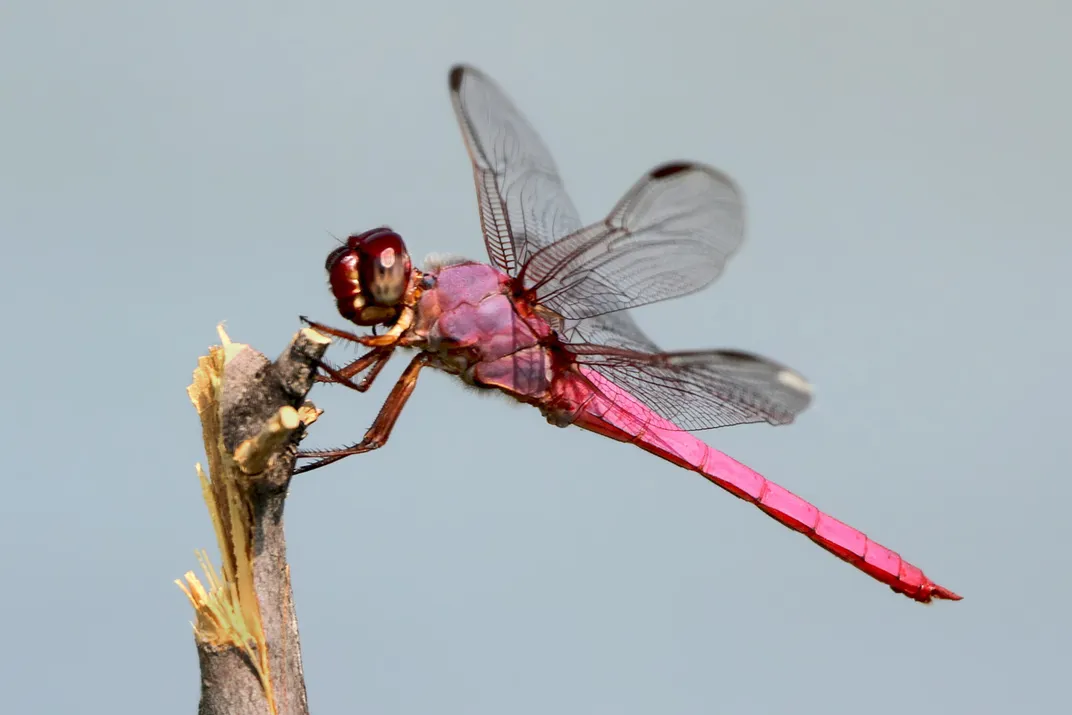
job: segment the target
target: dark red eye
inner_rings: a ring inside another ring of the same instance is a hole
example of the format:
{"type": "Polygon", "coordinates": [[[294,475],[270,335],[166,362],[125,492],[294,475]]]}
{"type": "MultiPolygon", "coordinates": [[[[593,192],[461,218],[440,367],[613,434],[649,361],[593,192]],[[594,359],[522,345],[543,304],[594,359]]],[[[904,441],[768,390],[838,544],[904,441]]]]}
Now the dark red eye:
{"type": "Polygon", "coordinates": [[[384,227],[349,237],[347,245],[358,254],[358,269],[362,292],[371,303],[381,306],[396,306],[402,299],[409,284],[412,267],[411,261],[401,236],[388,228],[384,227]]]}

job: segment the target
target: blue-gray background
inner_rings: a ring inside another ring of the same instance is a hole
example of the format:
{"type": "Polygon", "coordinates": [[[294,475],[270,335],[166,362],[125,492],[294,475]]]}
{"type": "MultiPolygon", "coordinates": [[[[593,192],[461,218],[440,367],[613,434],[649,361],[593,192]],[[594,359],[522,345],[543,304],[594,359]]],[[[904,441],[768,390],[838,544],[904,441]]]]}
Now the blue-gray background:
{"type": "MultiPolygon", "coordinates": [[[[1069,13],[1064,2],[819,2],[411,3],[8,2],[0,9],[0,283],[7,325],[2,353],[4,384],[0,683],[7,712],[193,712],[199,690],[188,603],[171,581],[196,565],[193,549],[215,545],[192,465],[203,458],[198,422],[183,390],[223,318],[233,337],[275,356],[297,328],[300,312],[337,323],[321,266],[335,235],[388,223],[403,233],[416,259],[436,250],[483,257],[470,170],[446,95],[446,68],[456,60],[476,63],[505,86],[549,143],[583,216],[595,220],[650,165],[682,156],[715,163],[746,190],[750,224],[746,246],[713,290],[641,311],[640,322],[667,348],[727,346],[758,351],[795,366],[818,385],[816,404],[791,428],[756,426],[704,433],[703,438],[898,551],[967,599],[925,608],[890,591],[697,477],[622,444],[546,425],[536,411],[474,396],[442,374],[426,374],[386,448],[295,481],[286,518],[311,704],[317,713],[824,713],[1053,712],[1066,691],[1072,586],[1069,519],[1070,181],[1069,13]]],[[[328,446],[361,436],[401,366],[395,363],[367,397],[322,388],[314,397],[328,411],[308,442],[328,446]]]]}

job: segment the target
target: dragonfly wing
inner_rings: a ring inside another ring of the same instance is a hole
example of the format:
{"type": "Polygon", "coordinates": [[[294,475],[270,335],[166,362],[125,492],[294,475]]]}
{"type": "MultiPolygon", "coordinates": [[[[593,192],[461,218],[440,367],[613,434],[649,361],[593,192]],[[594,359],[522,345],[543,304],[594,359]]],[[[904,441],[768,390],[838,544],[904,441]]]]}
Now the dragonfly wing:
{"type": "Polygon", "coordinates": [[[494,265],[513,277],[534,252],[583,227],[576,209],[567,194],[550,153],[536,132],[497,85],[481,72],[469,66],[456,66],[451,70],[449,78],[452,103],[473,165],[481,222],[489,257],[494,265]]]}
{"type": "Polygon", "coordinates": [[[586,343],[645,353],[657,353],[660,349],[637,325],[629,312],[615,312],[579,320],[566,320],[560,333],[564,342],[581,344],[586,343]]]}
{"type": "Polygon", "coordinates": [[[759,421],[786,423],[808,404],[807,383],[795,373],[761,358],[734,352],[662,353],[623,310],[696,291],[714,282],[743,239],[743,206],[737,186],[721,172],[699,164],[678,162],[657,167],[638,181],[603,222],[584,228],[550,154],[536,132],[497,85],[473,67],[456,66],[449,75],[452,101],[473,166],[483,230],[491,263],[518,280],[533,301],[546,306],[563,318],[563,338],[579,363],[597,371],[666,418],[689,430],[759,421]]]}
{"type": "MultiPolygon", "coordinates": [[[[749,423],[766,422],[777,425],[788,424],[810,404],[812,387],[801,375],[782,365],[762,357],[738,351],[706,351],[663,353],[645,353],[590,344],[570,344],[565,347],[575,355],[577,364],[595,370],[612,382],[616,388],[684,430],[691,431],[749,423]]],[[[610,394],[603,388],[604,395],[613,401],[622,395],[610,394]]]]}
{"type": "Polygon", "coordinates": [[[522,284],[536,302],[546,306],[567,319],[580,320],[684,295],[702,289],[714,281],[743,241],[744,211],[740,191],[728,176],[706,165],[678,162],[656,167],[636,183],[603,222],[584,228],[542,248],[526,262],[520,272],[522,284]]]}

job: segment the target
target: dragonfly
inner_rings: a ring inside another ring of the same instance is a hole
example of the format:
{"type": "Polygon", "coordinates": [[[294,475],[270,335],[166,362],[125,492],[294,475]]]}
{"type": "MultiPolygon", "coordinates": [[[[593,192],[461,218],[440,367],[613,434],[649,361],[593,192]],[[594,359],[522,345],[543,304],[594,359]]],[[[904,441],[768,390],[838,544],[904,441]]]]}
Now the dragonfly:
{"type": "Polygon", "coordinates": [[[744,239],[744,210],[740,190],[731,178],[713,167],[690,161],[667,162],[646,172],[600,222],[584,225],[544,142],[499,86],[476,68],[459,64],[449,71],[449,93],[472,165],[481,226],[489,262],[430,257],[422,269],[415,268],[400,234],[385,226],[354,234],[328,255],[325,267],[339,314],[373,333],[360,335],[301,317],[311,328],[368,349],[358,359],[339,367],[322,360],[316,379],[366,392],[399,347],[416,350],[361,442],[346,447],[298,452],[304,472],[384,446],[426,366],[442,370],[479,389],[494,390],[539,409],[550,425],[578,427],[635,446],[682,468],[694,471],[896,591],[920,602],[962,597],[935,583],[898,554],[697,438],[690,432],[747,423],[788,424],[810,404],[813,389],[800,373],[767,358],[736,350],[662,351],[637,325],[628,310],[699,291],[716,280],[744,239]]]}

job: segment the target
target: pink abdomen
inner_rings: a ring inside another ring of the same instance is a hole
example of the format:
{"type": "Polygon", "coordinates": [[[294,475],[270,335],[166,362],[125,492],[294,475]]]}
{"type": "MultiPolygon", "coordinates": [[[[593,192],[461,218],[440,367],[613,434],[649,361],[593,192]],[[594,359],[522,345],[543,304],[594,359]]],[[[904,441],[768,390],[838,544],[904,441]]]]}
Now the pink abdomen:
{"type": "Polygon", "coordinates": [[[577,375],[561,378],[576,381],[563,391],[574,396],[573,400],[579,408],[573,424],[618,440],[633,443],[641,448],[680,466],[698,472],[712,482],[742,499],[752,502],[770,516],[785,525],[804,534],[822,547],[900,593],[923,603],[936,599],[960,600],[960,596],[934,583],[918,568],[902,559],[899,554],[874,542],[863,533],[824,513],[808,502],[672,424],[629,396],[598,373],[582,368],[583,375],[604,394],[595,393],[577,375]],[[613,403],[603,395],[614,395],[613,403]]]}

